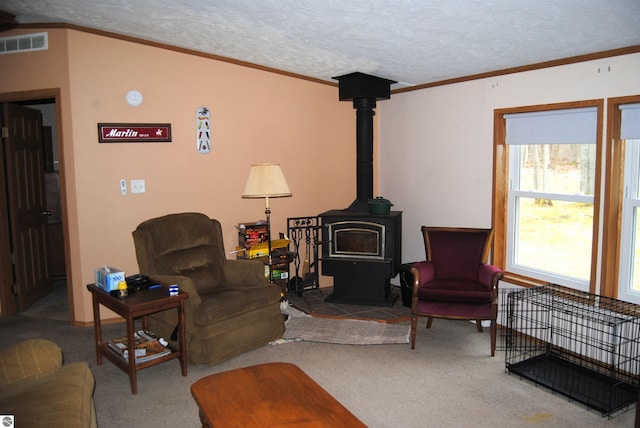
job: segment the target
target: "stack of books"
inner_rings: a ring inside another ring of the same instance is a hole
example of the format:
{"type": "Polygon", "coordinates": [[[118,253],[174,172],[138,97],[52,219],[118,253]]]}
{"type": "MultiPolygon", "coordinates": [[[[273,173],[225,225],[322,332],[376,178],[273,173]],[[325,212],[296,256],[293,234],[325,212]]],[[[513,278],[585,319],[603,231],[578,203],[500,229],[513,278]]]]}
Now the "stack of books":
{"type": "MultiPolygon", "coordinates": [[[[144,330],[140,330],[134,333],[134,349],[135,361],[137,364],[153,360],[169,354],[173,351],[167,347],[167,342],[150,332],[144,330]]],[[[108,344],[109,348],[122,357],[127,362],[129,358],[129,349],[127,337],[109,339],[108,344]]]]}

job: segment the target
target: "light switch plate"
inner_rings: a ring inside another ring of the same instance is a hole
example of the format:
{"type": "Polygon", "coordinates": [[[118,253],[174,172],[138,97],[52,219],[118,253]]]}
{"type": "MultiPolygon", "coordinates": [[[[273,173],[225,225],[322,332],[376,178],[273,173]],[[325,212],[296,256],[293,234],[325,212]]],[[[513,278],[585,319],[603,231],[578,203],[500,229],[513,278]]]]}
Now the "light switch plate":
{"type": "Polygon", "coordinates": [[[131,193],[145,193],[145,180],[143,179],[134,179],[136,180],[131,180],[131,193]]]}

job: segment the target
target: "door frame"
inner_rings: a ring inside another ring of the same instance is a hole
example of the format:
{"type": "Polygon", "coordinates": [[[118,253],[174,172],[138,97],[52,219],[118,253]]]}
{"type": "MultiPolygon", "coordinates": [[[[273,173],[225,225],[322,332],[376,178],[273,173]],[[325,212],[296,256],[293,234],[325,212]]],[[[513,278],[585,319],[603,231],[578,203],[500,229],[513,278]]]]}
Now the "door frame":
{"type": "MultiPolygon", "coordinates": [[[[65,266],[67,286],[67,295],[69,306],[69,320],[71,324],[75,318],[73,295],[73,284],[70,258],[69,231],[67,209],[65,164],[62,160],[64,156],[64,148],[62,126],[61,92],[60,88],[3,93],[0,93],[0,103],[6,103],[45,99],[51,98],[55,100],[57,129],[57,146],[59,162],[61,210],[65,259],[65,266]]],[[[17,314],[17,308],[14,294],[11,286],[13,279],[11,260],[11,252],[8,240],[0,239],[0,303],[3,316],[17,314]],[[9,284],[8,288],[3,284],[9,284]]],[[[7,215],[8,209],[6,202],[6,188],[4,166],[4,153],[0,149],[0,236],[9,236],[9,223],[7,215]]]]}

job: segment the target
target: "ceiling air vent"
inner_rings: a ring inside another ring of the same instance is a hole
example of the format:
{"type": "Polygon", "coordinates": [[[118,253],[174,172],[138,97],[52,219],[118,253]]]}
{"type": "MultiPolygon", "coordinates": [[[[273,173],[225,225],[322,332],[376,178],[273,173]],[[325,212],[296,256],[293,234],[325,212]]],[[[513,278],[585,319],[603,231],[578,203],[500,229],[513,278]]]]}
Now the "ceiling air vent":
{"type": "Polygon", "coordinates": [[[6,37],[0,38],[0,54],[4,54],[42,50],[48,50],[48,33],[44,32],[42,33],[37,33],[6,37]]]}

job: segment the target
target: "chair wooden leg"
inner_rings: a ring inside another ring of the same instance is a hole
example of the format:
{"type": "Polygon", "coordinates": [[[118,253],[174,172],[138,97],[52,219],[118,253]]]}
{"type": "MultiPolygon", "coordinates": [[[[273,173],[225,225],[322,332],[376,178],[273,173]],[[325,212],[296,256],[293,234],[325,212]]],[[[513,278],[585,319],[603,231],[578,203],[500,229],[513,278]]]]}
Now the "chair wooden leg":
{"type": "Polygon", "coordinates": [[[431,328],[432,323],[433,319],[433,317],[428,317],[428,322],[427,320],[426,328],[431,328]]]}
{"type": "Polygon", "coordinates": [[[480,320],[476,320],[476,323],[477,331],[481,333],[483,332],[482,321],[480,320]]]}
{"type": "Polygon", "coordinates": [[[493,357],[495,356],[496,344],[497,328],[497,324],[495,320],[491,320],[491,325],[490,329],[491,337],[491,356],[493,357]]]}
{"type": "Polygon", "coordinates": [[[411,349],[415,349],[415,344],[417,325],[417,316],[413,315],[412,314],[410,339],[411,349]]]}

